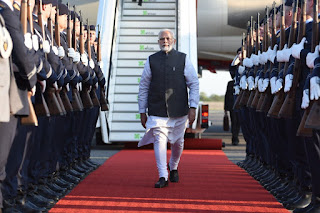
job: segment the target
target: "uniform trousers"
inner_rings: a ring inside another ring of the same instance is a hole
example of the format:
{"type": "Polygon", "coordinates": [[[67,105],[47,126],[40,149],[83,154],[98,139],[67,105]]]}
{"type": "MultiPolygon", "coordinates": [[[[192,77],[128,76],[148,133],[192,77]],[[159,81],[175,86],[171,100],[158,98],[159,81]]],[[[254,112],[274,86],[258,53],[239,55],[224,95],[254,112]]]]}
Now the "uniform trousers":
{"type": "Polygon", "coordinates": [[[2,192],[1,187],[2,189],[2,184],[6,176],[5,168],[6,168],[7,161],[9,154],[14,138],[18,121],[19,119],[14,116],[10,116],[10,121],[8,122],[0,122],[0,208],[3,208],[3,199],[2,192]]]}

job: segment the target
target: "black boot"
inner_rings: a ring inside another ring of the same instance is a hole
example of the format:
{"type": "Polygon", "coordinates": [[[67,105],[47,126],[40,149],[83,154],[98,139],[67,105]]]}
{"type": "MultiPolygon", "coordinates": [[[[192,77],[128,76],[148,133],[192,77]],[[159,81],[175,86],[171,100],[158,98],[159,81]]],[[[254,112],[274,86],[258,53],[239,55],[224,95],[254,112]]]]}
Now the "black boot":
{"type": "Polygon", "coordinates": [[[163,177],[159,178],[159,181],[155,184],[155,188],[163,188],[167,186],[168,186],[168,180],[164,180],[166,179],[163,177]]]}

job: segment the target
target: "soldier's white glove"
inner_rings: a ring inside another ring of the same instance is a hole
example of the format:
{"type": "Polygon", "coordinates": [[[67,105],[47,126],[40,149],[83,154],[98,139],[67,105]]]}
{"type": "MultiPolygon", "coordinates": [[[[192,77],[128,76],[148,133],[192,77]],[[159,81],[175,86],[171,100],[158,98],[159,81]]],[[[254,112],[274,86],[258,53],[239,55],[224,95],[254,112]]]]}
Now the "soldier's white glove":
{"type": "Polygon", "coordinates": [[[48,41],[46,39],[43,43],[43,49],[44,53],[48,53],[46,54],[50,53],[50,45],[48,41]]]}
{"type": "Polygon", "coordinates": [[[249,76],[247,79],[248,84],[248,88],[250,91],[254,89],[255,85],[253,76],[249,76]]]}
{"type": "Polygon", "coordinates": [[[80,53],[79,52],[75,52],[75,54],[73,58],[73,62],[76,63],[80,62],[80,53]]]}
{"type": "Polygon", "coordinates": [[[73,58],[75,57],[76,53],[74,49],[75,48],[68,48],[68,57],[73,58]]]}
{"type": "Polygon", "coordinates": [[[255,90],[258,86],[258,84],[259,76],[256,76],[255,78],[254,85],[255,90]]]}
{"type": "Polygon", "coordinates": [[[284,62],[283,59],[284,58],[283,55],[283,50],[278,50],[276,54],[278,55],[276,55],[277,57],[277,61],[280,62],[284,62]]]}
{"type": "Polygon", "coordinates": [[[240,87],[237,85],[238,86],[234,86],[234,92],[235,90],[234,94],[236,95],[239,95],[240,91],[240,87]]]}
{"type": "Polygon", "coordinates": [[[243,75],[240,80],[240,88],[244,90],[248,88],[247,87],[246,77],[247,76],[243,75]]]}
{"type": "Polygon", "coordinates": [[[320,78],[317,76],[315,76],[310,79],[310,99],[313,100],[318,100],[320,96],[320,78]]]}
{"type": "Polygon", "coordinates": [[[263,81],[262,91],[265,92],[269,84],[269,80],[270,82],[269,78],[265,78],[263,81]]]}
{"type": "Polygon", "coordinates": [[[36,51],[40,50],[39,49],[39,43],[38,36],[36,35],[32,35],[32,37],[33,49],[36,51]]]}
{"type": "Polygon", "coordinates": [[[90,59],[89,64],[89,65],[93,70],[95,66],[93,59],[90,59]]]}
{"type": "Polygon", "coordinates": [[[258,88],[259,92],[263,92],[263,80],[261,77],[258,81],[258,88]]]}
{"type": "Polygon", "coordinates": [[[52,46],[52,50],[54,53],[54,54],[58,56],[58,48],[56,46],[52,46]]]}
{"type": "Polygon", "coordinates": [[[292,49],[292,56],[297,59],[300,59],[300,55],[301,51],[304,47],[305,41],[306,43],[306,39],[304,36],[299,44],[293,44],[292,49]]]}
{"type": "Polygon", "coordinates": [[[268,60],[273,63],[274,63],[275,58],[277,54],[277,50],[278,46],[277,43],[271,51],[271,47],[268,55],[268,60]]]}
{"type": "Polygon", "coordinates": [[[245,68],[245,67],[240,65],[238,69],[238,72],[241,76],[243,72],[244,72],[245,68]]]}
{"type": "Polygon", "coordinates": [[[103,61],[99,61],[98,64],[99,65],[102,70],[103,68],[103,61]]]}
{"type": "Polygon", "coordinates": [[[277,77],[275,76],[271,78],[270,81],[271,93],[274,94],[277,92],[276,87],[276,83],[277,77]]]}
{"type": "Polygon", "coordinates": [[[265,56],[267,56],[265,52],[261,53],[260,54],[260,50],[258,53],[259,59],[259,63],[263,65],[266,63],[267,59],[267,57],[265,56]]]}
{"type": "Polygon", "coordinates": [[[258,66],[259,64],[259,56],[255,55],[257,54],[253,54],[252,53],[251,58],[253,65],[258,66]]]}
{"type": "Polygon", "coordinates": [[[243,66],[250,68],[254,65],[253,64],[250,58],[245,58],[243,61],[243,66]]]}
{"type": "Polygon", "coordinates": [[[53,87],[56,89],[54,90],[58,90],[58,86],[57,82],[54,82],[53,87]]]}
{"type": "Polygon", "coordinates": [[[307,54],[306,61],[307,66],[311,69],[315,68],[314,67],[314,62],[317,57],[319,57],[319,46],[318,44],[315,48],[315,52],[313,53],[311,53],[311,52],[307,54]]]}
{"type": "Polygon", "coordinates": [[[284,79],[280,78],[278,80],[277,78],[276,85],[276,92],[280,91],[282,89],[283,85],[283,80],[284,79]]]}
{"type": "Polygon", "coordinates": [[[262,55],[263,64],[266,64],[268,61],[268,56],[267,52],[263,52],[262,55]]]}
{"type": "Polygon", "coordinates": [[[44,81],[39,81],[39,83],[41,87],[41,92],[44,93],[46,89],[46,80],[42,80],[44,81]]]}
{"type": "Polygon", "coordinates": [[[58,56],[61,58],[65,57],[65,52],[63,47],[61,46],[59,46],[58,51],[58,56]]]}
{"type": "Polygon", "coordinates": [[[35,86],[31,89],[32,95],[33,96],[34,96],[36,92],[36,86],[35,86]]]}
{"type": "Polygon", "coordinates": [[[33,44],[31,36],[31,33],[26,33],[24,36],[24,43],[26,47],[30,50],[32,49],[33,44]]]}
{"type": "Polygon", "coordinates": [[[86,54],[81,54],[81,59],[82,63],[86,66],[88,66],[88,58],[86,54]]]}
{"type": "Polygon", "coordinates": [[[292,87],[293,75],[291,74],[287,74],[285,77],[285,83],[284,92],[286,92],[290,91],[291,87],[292,87]]]}
{"type": "Polygon", "coordinates": [[[309,105],[310,102],[309,97],[309,89],[305,89],[303,92],[303,94],[301,106],[302,109],[306,109],[309,105]]]}
{"type": "Polygon", "coordinates": [[[231,66],[235,66],[239,64],[240,62],[239,55],[236,55],[231,64],[231,66]]]}
{"type": "Polygon", "coordinates": [[[282,51],[281,49],[280,52],[278,50],[277,54],[277,58],[278,62],[289,62],[289,61],[291,54],[291,48],[288,48],[287,45],[286,43],[284,47],[282,51]]]}

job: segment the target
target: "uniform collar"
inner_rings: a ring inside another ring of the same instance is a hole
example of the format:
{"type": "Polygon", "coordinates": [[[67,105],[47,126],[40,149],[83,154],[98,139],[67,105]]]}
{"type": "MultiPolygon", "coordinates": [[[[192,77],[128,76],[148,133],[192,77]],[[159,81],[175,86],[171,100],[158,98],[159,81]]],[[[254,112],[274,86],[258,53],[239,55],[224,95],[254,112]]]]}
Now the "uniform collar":
{"type": "Polygon", "coordinates": [[[308,18],[310,19],[306,20],[306,24],[307,24],[313,21],[313,18],[308,18]]]}
{"type": "Polygon", "coordinates": [[[13,11],[14,11],[13,6],[14,5],[10,2],[12,1],[6,0],[0,0],[3,2],[13,11]]]}

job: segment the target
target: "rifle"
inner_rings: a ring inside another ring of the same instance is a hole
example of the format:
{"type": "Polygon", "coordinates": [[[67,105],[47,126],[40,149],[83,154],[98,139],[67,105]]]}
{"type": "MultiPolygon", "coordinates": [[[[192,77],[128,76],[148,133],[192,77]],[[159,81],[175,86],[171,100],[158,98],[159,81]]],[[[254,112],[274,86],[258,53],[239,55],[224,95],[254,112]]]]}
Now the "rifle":
{"type": "MultiPolygon", "coordinates": [[[[89,108],[89,109],[93,107],[93,104],[89,94],[90,90],[89,87],[85,86],[83,86],[82,91],[80,93],[81,98],[84,108],[89,108]]],[[[81,11],[79,12],[80,14],[80,53],[81,55],[84,54],[84,46],[83,29],[83,24],[82,20],[81,11]]]]}
{"type": "MultiPolygon", "coordinates": [[[[239,94],[234,103],[233,107],[234,111],[235,109],[239,109],[240,107],[240,101],[242,97],[243,93],[243,90],[241,90],[239,94]]],[[[244,49],[245,43],[245,35],[243,32],[242,44],[241,48],[242,60],[241,59],[240,65],[244,64],[243,63],[243,59],[245,58],[245,53],[244,49]]],[[[240,77],[241,79],[241,76],[240,77]]]]}
{"type": "MultiPolygon", "coordinates": [[[[50,115],[50,113],[46,102],[45,101],[39,85],[37,85],[36,94],[35,93],[36,99],[34,106],[34,109],[37,116],[45,116],[49,117],[50,115]]],[[[32,11],[31,4],[30,0],[28,0],[27,12],[27,16],[29,23],[31,34],[33,35],[34,30],[33,21],[33,16],[32,11]]]]}
{"type": "MultiPolygon", "coordinates": [[[[21,124],[26,125],[31,125],[38,126],[38,122],[37,118],[33,105],[31,101],[32,92],[30,91],[29,90],[27,94],[28,96],[28,101],[29,111],[29,115],[26,117],[22,117],[21,120],[21,124]]],[[[21,22],[24,35],[27,33],[27,2],[28,1],[24,0],[21,3],[21,7],[20,20],[21,22]]]]}
{"type": "MultiPolygon", "coordinates": [[[[50,114],[55,115],[63,115],[63,112],[57,98],[55,94],[55,90],[52,86],[51,88],[47,87],[44,95],[47,102],[50,113],[50,114]]],[[[43,22],[42,7],[42,0],[39,0],[38,3],[38,24],[40,25],[42,33],[43,42],[44,42],[46,38],[44,26],[43,22]]],[[[47,58],[47,56],[45,53],[45,57],[47,58]]]]}
{"type": "MultiPolygon", "coordinates": [[[[318,31],[318,0],[314,0],[313,3],[313,14],[312,33],[312,37],[311,52],[314,52],[315,50],[316,45],[319,44],[318,31]]],[[[310,127],[306,127],[306,121],[310,114],[310,110],[312,109],[315,102],[316,101],[310,101],[309,107],[306,109],[304,113],[298,129],[297,132],[297,136],[301,136],[310,137],[312,136],[312,124],[310,129],[310,127]]],[[[320,120],[319,117],[314,117],[315,119],[313,120],[320,120]]],[[[315,126],[319,128],[320,126],[320,125],[315,126]]],[[[312,71],[312,69],[310,69],[310,74],[312,71]]]]}
{"type": "MultiPolygon", "coordinates": [[[[248,56],[252,56],[251,55],[253,51],[253,18],[251,15],[250,22],[250,27],[248,31],[247,40],[247,48],[248,56]]],[[[249,89],[247,89],[243,91],[243,94],[240,101],[240,107],[245,106],[246,106],[247,103],[249,99],[250,93],[249,89]]],[[[251,67],[249,70],[252,69],[251,67]]]]}
{"type": "MultiPolygon", "coordinates": [[[[289,92],[288,92],[284,102],[280,110],[279,115],[281,117],[288,118],[292,118],[293,113],[294,113],[296,98],[296,91],[299,81],[299,79],[301,71],[301,60],[299,59],[295,59],[294,69],[293,73],[293,77],[292,86],[289,92]]],[[[302,11],[299,26],[298,38],[297,43],[300,43],[303,37],[305,37],[306,25],[306,5],[305,0],[301,0],[301,5],[302,11]]]]}
{"type": "MultiPolygon", "coordinates": [[[[264,97],[263,94],[260,99],[258,104],[257,111],[263,112],[267,113],[272,104],[273,96],[271,93],[271,86],[269,85],[264,93],[264,97]]],[[[276,44],[276,39],[277,41],[276,34],[276,12],[275,5],[276,3],[274,1],[273,6],[272,23],[271,34],[272,32],[271,42],[271,46],[273,49],[276,44]]],[[[265,77],[268,77],[269,75],[269,80],[273,69],[277,69],[276,68],[273,63],[269,62],[271,63],[269,70],[265,75],[265,77]]]]}
{"type": "MultiPolygon", "coordinates": [[[[264,27],[263,44],[263,48],[262,46],[263,52],[265,52],[267,51],[268,43],[268,32],[269,28],[268,19],[268,8],[267,6],[265,10],[266,12],[266,16],[264,20],[264,27]]],[[[251,104],[251,108],[257,109],[259,102],[260,98],[263,93],[259,92],[258,88],[257,87],[255,95],[251,104]]],[[[264,73],[266,73],[268,65],[267,67],[267,65],[268,61],[264,66],[263,74],[264,73]]]]}
{"type": "MultiPolygon", "coordinates": [[[[79,98],[79,93],[76,87],[72,87],[74,88],[71,88],[72,94],[72,103],[71,101],[72,109],[75,111],[82,111],[83,109],[83,107],[80,99],[79,98]]],[[[68,48],[72,48],[74,43],[72,41],[71,22],[71,18],[69,12],[69,4],[67,3],[68,10],[67,21],[67,40],[68,48]]],[[[75,27],[76,18],[75,14],[76,10],[74,5],[74,25],[75,27]]],[[[69,98],[64,95],[62,97],[63,99],[67,98],[69,98]]],[[[71,58],[70,59],[70,63],[73,64],[73,62],[71,58]]],[[[75,37],[75,31],[73,37],[74,39],[75,37]]],[[[76,45],[75,46],[76,48],[76,45]]]]}
{"type": "MultiPolygon", "coordinates": [[[[260,20],[260,13],[257,13],[256,29],[256,33],[255,50],[255,54],[258,55],[258,51],[260,50],[260,30],[259,26],[260,20]]],[[[250,93],[250,95],[247,103],[246,104],[247,107],[250,107],[254,98],[256,92],[255,90],[251,90],[250,93]]],[[[255,77],[259,68],[259,66],[255,66],[254,71],[254,75],[255,77]]]]}
{"type": "MultiPolygon", "coordinates": [[[[73,111],[72,106],[69,99],[67,94],[67,90],[64,85],[63,89],[59,90],[56,91],[56,94],[57,98],[62,110],[63,110],[64,114],[67,114],[67,112],[71,112],[73,111]]],[[[58,19],[59,15],[59,9],[57,5],[56,9],[55,20],[55,31],[54,29],[55,40],[58,47],[62,46],[61,45],[60,38],[60,32],[58,19]]],[[[49,29],[50,29],[51,37],[53,34],[52,29],[52,25],[49,29]]],[[[52,23],[50,18],[49,24],[50,23],[52,23]]],[[[53,42],[52,43],[53,45],[53,42]]]]}
{"type": "MultiPolygon", "coordinates": [[[[281,108],[284,101],[285,95],[284,90],[283,88],[279,89],[281,90],[276,93],[271,106],[268,112],[268,116],[276,118],[279,118],[279,112],[281,108]]],[[[293,2],[294,6],[293,7],[293,14],[290,31],[288,41],[288,48],[291,48],[295,40],[297,27],[297,20],[298,4],[298,0],[294,1],[293,2]]],[[[284,68],[283,71],[283,75],[284,77],[286,73],[289,66],[289,62],[285,62],[284,68]]],[[[283,34],[284,36],[285,32],[283,32],[283,34]]],[[[283,5],[283,9],[285,8],[283,5]]],[[[279,70],[280,71],[281,67],[279,70]]]]}
{"type": "MultiPolygon", "coordinates": [[[[90,92],[90,97],[92,101],[94,107],[100,107],[100,104],[95,90],[96,90],[95,86],[93,86],[90,92]]],[[[88,58],[90,62],[92,56],[91,55],[90,35],[90,27],[88,19],[87,20],[87,48],[88,58]]]]}
{"type": "MultiPolygon", "coordinates": [[[[105,95],[106,91],[105,93],[105,89],[104,87],[100,87],[100,98],[99,100],[101,108],[101,111],[107,111],[109,110],[108,103],[108,102],[105,95]]],[[[100,28],[98,25],[98,36],[97,53],[97,60],[100,62],[102,60],[101,51],[101,39],[100,28]]]]}

